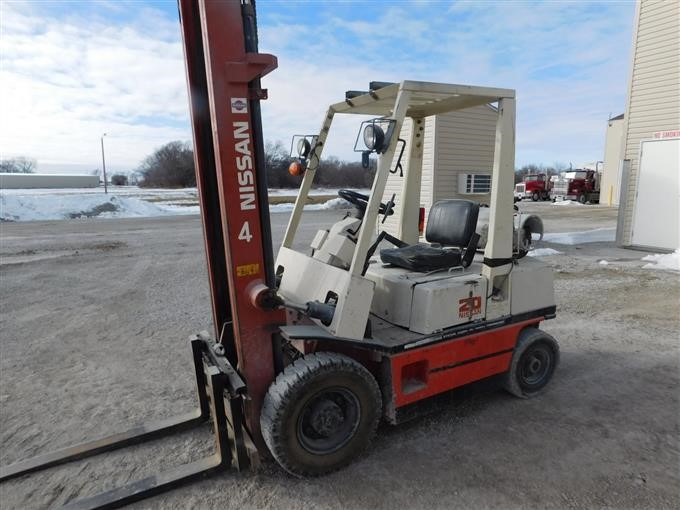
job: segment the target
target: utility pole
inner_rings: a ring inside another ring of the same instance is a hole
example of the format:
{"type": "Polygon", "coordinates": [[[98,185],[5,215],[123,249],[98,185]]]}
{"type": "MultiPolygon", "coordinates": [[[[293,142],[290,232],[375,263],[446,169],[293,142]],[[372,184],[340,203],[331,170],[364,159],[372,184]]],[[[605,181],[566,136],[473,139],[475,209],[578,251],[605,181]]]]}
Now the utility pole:
{"type": "Polygon", "coordinates": [[[103,175],[105,191],[105,195],[106,194],[108,193],[107,183],[106,168],[105,164],[104,143],[103,141],[106,134],[105,132],[101,137],[101,147],[102,157],[103,175]]]}

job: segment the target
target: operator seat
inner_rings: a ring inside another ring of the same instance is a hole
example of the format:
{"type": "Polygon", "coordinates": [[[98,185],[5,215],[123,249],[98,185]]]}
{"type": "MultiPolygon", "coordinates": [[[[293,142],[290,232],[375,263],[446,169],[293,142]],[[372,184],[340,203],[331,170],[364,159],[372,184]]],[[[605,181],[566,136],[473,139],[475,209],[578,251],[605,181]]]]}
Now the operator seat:
{"type": "Polygon", "coordinates": [[[390,264],[417,272],[426,272],[460,266],[467,267],[471,263],[479,241],[479,235],[475,232],[479,210],[479,204],[470,200],[452,199],[437,202],[431,207],[426,230],[426,240],[436,245],[420,244],[391,249],[384,249],[380,251],[380,256],[383,263],[390,264]]]}

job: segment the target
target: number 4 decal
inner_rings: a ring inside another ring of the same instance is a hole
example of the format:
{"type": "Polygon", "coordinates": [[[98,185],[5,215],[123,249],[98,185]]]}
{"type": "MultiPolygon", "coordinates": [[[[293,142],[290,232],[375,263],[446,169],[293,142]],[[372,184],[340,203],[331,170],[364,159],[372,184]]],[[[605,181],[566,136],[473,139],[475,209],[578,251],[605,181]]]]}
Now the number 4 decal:
{"type": "Polygon", "coordinates": [[[241,228],[238,238],[240,240],[246,240],[244,241],[249,242],[251,241],[253,236],[250,232],[249,222],[247,221],[246,220],[241,228]]]}

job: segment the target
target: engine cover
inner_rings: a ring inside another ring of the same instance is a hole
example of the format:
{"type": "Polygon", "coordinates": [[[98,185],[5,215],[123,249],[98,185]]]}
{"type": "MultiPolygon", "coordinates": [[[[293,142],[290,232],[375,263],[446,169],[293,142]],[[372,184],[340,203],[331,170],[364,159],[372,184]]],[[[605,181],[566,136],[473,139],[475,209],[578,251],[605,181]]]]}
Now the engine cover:
{"type": "Polygon", "coordinates": [[[431,274],[417,273],[404,269],[371,264],[365,278],[376,282],[371,312],[384,320],[418,333],[427,334],[485,317],[487,284],[486,279],[477,272],[478,267],[452,273],[442,272],[431,274]]]}

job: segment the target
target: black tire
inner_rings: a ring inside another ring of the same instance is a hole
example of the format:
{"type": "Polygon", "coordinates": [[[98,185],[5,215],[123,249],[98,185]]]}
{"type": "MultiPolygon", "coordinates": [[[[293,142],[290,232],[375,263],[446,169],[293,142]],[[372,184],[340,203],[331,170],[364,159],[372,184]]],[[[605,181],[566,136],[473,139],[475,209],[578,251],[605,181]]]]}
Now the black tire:
{"type": "Polygon", "coordinates": [[[337,470],[347,465],[366,449],[374,435],[381,416],[382,400],[378,385],[369,371],[353,359],[337,353],[322,352],[308,355],[287,366],[271,385],[264,400],[260,421],[263,438],[273,456],[284,469],[295,476],[317,476],[337,470]]]}
{"type": "Polygon", "coordinates": [[[559,362],[559,346],[556,340],[550,335],[534,327],[528,327],[521,331],[514,351],[509,371],[505,374],[504,387],[510,393],[521,398],[531,398],[540,394],[550,381],[559,362]]]}
{"type": "Polygon", "coordinates": [[[580,194],[577,199],[579,203],[585,205],[587,201],[587,196],[584,194],[580,194]]]}
{"type": "Polygon", "coordinates": [[[529,252],[532,240],[532,233],[530,229],[526,227],[522,227],[522,232],[520,236],[518,250],[517,259],[520,259],[526,256],[529,252]]]}
{"type": "Polygon", "coordinates": [[[539,200],[539,193],[535,191],[535,192],[532,193],[532,201],[536,202],[537,201],[539,200]]]}

